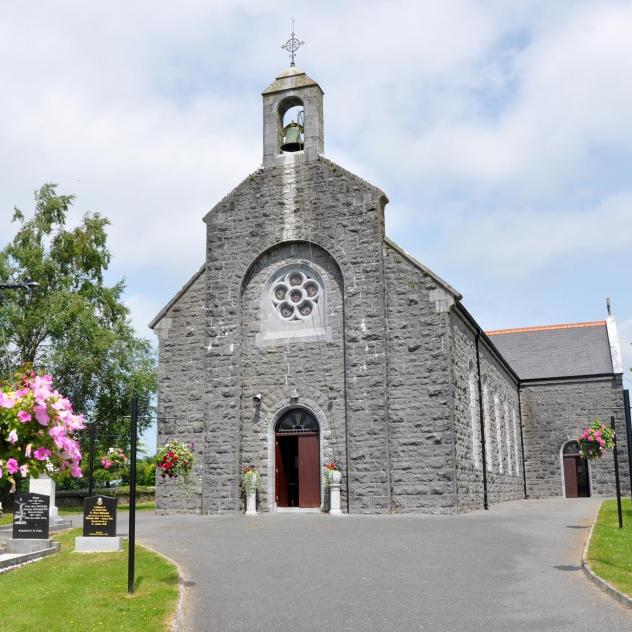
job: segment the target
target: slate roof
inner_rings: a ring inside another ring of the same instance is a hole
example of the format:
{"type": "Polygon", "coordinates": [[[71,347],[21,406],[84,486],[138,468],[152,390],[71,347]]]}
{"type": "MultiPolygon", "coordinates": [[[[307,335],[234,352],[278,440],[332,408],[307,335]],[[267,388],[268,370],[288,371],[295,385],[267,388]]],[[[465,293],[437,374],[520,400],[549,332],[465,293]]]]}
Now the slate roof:
{"type": "Polygon", "coordinates": [[[529,379],[610,374],[614,373],[606,321],[554,325],[490,331],[486,332],[499,351],[523,381],[529,379]]]}

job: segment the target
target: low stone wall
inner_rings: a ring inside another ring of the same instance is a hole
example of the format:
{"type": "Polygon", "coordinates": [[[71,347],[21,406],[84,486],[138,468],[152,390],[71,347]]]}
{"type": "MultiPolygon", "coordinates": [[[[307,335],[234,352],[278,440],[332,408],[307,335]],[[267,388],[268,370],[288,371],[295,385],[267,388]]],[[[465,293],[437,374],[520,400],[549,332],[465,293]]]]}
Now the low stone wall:
{"type": "MultiPolygon", "coordinates": [[[[56,506],[59,508],[81,506],[88,492],[85,488],[78,490],[58,490],[56,493],[56,506]]],[[[129,492],[128,488],[100,488],[93,491],[93,495],[98,495],[109,496],[117,498],[119,504],[129,504],[129,492]]],[[[141,487],[137,489],[136,499],[138,503],[145,502],[153,502],[155,499],[155,487],[141,487]]]]}

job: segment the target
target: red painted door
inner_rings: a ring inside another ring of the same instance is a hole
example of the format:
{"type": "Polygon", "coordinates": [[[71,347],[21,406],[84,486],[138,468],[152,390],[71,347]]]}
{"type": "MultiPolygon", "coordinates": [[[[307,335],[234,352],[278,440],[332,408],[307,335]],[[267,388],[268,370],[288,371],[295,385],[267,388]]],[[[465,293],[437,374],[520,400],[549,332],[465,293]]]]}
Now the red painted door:
{"type": "Polygon", "coordinates": [[[284,462],[279,437],[277,437],[275,441],[275,495],[276,505],[280,507],[288,507],[288,488],[284,462]]]}
{"type": "Polygon", "coordinates": [[[579,495],[577,473],[577,467],[576,463],[577,459],[576,455],[564,455],[563,459],[564,471],[565,492],[566,498],[577,498],[579,495]]]}
{"type": "Polygon", "coordinates": [[[320,469],[319,438],[318,434],[310,434],[298,436],[298,458],[299,480],[299,507],[304,508],[316,508],[320,507],[320,469]]]}

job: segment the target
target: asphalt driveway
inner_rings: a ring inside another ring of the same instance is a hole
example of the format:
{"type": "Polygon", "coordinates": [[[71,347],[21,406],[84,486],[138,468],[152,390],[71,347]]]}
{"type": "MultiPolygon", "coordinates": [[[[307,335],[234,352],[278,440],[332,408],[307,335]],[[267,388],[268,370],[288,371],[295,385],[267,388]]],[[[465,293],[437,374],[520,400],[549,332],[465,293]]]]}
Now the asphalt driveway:
{"type": "MultiPolygon", "coordinates": [[[[632,632],[632,614],[587,581],[580,567],[581,551],[599,501],[595,499],[562,500],[522,501],[496,505],[488,512],[479,511],[459,516],[345,516],[338,518],[317,514],[277,514],[254,516],[155,516],[147,512],[138,512],[137,537],[177,561],[185,571],[187,586],[187,632],[384,631],[427,632],[591,631],[632,632]]],[[[125,518],[121,515],[121,531],[125,533],[125,518]]]]}

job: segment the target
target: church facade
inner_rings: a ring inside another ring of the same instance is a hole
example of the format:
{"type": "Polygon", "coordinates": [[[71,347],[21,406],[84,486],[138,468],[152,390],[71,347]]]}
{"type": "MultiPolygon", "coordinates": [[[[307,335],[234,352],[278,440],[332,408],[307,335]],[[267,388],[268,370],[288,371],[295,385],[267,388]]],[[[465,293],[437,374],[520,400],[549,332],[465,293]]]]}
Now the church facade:
{"type": "Polygon", "coordinates": [[[323,465],[331,460],[341,464],[343,510],[352,513],[426,512],[455,513],[528,496],[611,494],[614,490],[612,456],[591,465],[579,457],[573,441],[593,419],[616,417],[622,485],[629,487],[628,462],[621,365],[614,321],[485,333],[462,304],[460,293],[384,235],[385,193],[324,157],[323,92],[318,84],[293,66],[263,91],[264,163],[206,214],[206,259],[202,266],[150,324],[159,340],[158,443],[177,438],[194,444],[196,468],[189,482],[157,480],[157,511],[218,513],[242,511],[241,467],[252,464],[263,474],[258,510],[325,510],[327,500],[322,478],[323,465]]]}

